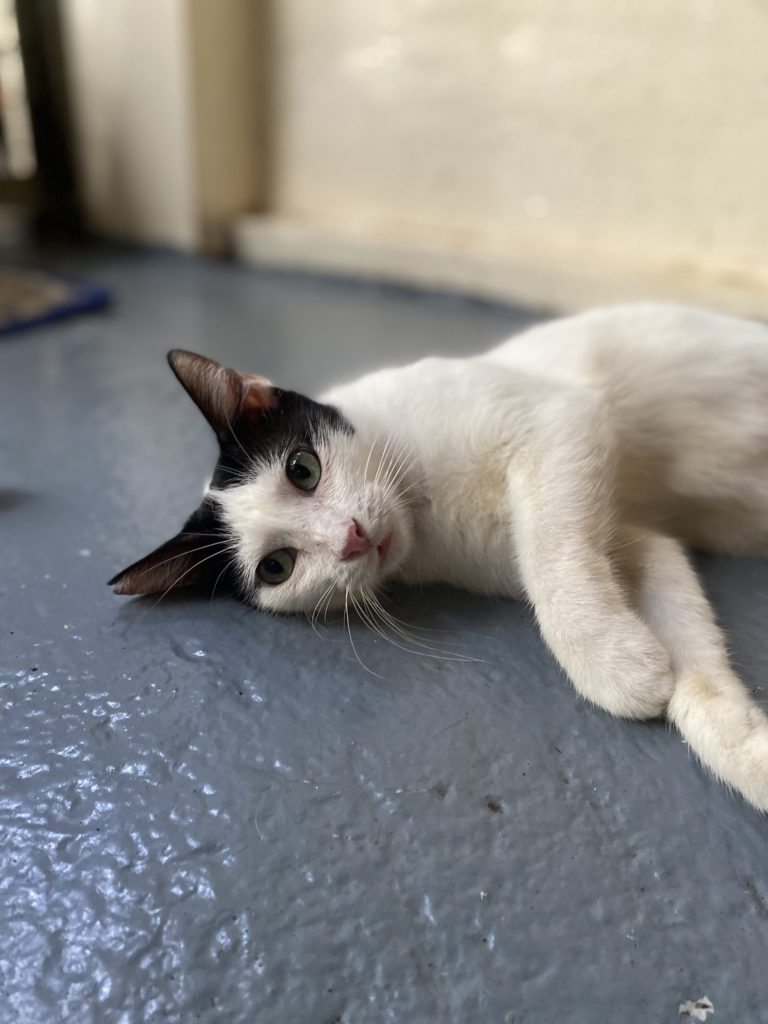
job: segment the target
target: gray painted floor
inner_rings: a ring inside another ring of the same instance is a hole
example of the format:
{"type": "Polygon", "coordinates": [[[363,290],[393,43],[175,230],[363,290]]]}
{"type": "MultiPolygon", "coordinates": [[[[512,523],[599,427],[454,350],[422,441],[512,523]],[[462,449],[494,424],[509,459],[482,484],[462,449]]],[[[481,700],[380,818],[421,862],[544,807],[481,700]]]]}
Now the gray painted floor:
{"type": "MultiPolygon", "coordinates": [[[[164,365],[165,350],[184,346],[311,393],[372,366],[432,352],[471,352],[494,343],[525,320],[522,313],[449,300],[277,277],[160,254],[92,250],[47,261],[110,285],[117,296],[114,311],[5,340],[0,346],[0,683],[3,711],[0,804],[0,1020],[5,1024],[212,1022],[274,1024],[674,1023],[680,1002],[707,994],[716,1006],[715,1024],[754,1024],[768,1020],[768,822],[702,775],[678,737],[662,725],[621,723],[580,702],[544,649],[526,608],[446,591],[395,594],[398,614],[444,647],[481,660],[464,662],[415,656],[354,629],[356,654],[338,623],[314,633],[305,621],[264,618],[228,599],[118,600],[104,584],[108,576],[175,531],[198,497],[215,452],[209,429],[164,365]]],[[[699,563],[744,678],[766,703],[768,564],[711,559],[699,563]]]]}

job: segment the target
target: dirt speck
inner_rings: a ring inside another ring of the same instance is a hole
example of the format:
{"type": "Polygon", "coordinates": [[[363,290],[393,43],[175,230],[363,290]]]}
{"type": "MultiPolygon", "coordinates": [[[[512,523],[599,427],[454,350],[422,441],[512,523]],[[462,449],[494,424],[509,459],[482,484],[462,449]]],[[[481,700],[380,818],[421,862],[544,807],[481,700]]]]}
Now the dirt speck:
{"type": "Polygon", "coordinates": [[[762,895],[753,882],[747,881],[745,884],[746,891],[762,913],[768,915],[768,903],[763,895],[762,895]]]}

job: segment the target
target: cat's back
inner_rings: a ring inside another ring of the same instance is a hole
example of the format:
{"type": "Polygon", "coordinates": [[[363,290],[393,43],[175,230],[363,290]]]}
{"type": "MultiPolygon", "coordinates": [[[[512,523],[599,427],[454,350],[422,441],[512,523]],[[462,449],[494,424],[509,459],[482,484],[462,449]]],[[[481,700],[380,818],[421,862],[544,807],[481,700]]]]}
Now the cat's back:
{"type": "Polygon", "coordinates": [[[768,325],[686,306],[648,302],[600,308],[539,324],[517,334],[491,350],[463,358],[430,357],[405,366],[380,370],[327,391],[320,399],[364,414],[369,410],[387,408],[396,417],[438,418],[449,406],[453,420],[466,411],[536,389],[536,382],[550,382],[600,390],[625,387],[631,382],[638,392],[648,389],[656,393],[684,378],[694,387],[702,376],[714,382],[740,376],[765,378],[768,373],[768,325]]]}
{"type": "Polygon", "coordinates": [[[640,386],[646,381],[655,388],[679,374],[695,375],[698,367],[711,376],[722,370],[730,372],[768,370],[768,325],[690,307],[658,303],[639,303],[597,309],[538,325],[510,339],[486,354],[485,358],[499,365],[550,378],[602,388],[618,382],[634,381],[640,386]]]}
{"type": "Polygon", "coordinates": [[[338,407],[358,427],[385,431],[420,444],[425,454],[449,442],[469,456],[499,439],[514,443],[526,434],[527,424],[546,400],[573,391],[573,401],[591,403],[602,393],[617,416],[617,426],[652,434],[681,435],[699,420],[703,410],[717,406],[726,413],[768,398],[768,325],[684,306],[644,303],[598,309],[534,326],[485,353],[462,358],[431,357],[406,366],[378,371],[327,392],[320,399],[338,407]]]}
{"type": "Polygon", "coordinates": [[[528,389],[520,385],[521,372],[513,366],[501,370],[482,357],[452,358],[428,357],[406,366],[382,369],[326,391],[319,399],[340,409],[356,426],[368,420],[379,420],[384,416],[392,428],[399,425],[428,434],[457,430],[465,434],[468,424],[474,423],[513,403],[519,394],[528,389]]]}

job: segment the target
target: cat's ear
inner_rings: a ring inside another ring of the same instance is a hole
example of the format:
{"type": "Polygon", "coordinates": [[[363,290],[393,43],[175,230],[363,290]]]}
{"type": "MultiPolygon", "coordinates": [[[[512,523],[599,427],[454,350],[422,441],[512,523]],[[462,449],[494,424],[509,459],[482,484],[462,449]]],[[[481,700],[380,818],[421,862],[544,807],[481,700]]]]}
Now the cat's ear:
{"type": "Polygon", "coordinates": [[[177,378],[201,411],[222,442],[231,437],[235,427],[245,419],[253,425],[270,409],[277,405],[277,396],[268,379],[258,376],[241,374],[212,360],[190,352],[176,349],[168,353],[168,361],[177,378]]]}
{"type": "Polygon", "coordinates": [[[218,561],[214,556],[213,560],[206,558],[215,543],[210,534],[183,531],[113,577],[108,583],[118,595],[142,595],[168,591],[180,587],[196,586],[209,582],[211,575],[211,564],[218,561]]]}

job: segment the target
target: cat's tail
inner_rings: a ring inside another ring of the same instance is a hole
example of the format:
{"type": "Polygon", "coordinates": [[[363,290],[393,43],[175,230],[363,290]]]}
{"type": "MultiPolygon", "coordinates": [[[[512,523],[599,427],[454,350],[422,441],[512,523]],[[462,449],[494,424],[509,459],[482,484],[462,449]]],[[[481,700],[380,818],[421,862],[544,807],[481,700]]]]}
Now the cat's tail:
{"type": "Polygon", "coordinates": [[[713,676],[697,670],[682,676],[677,683],[668,707],[668,717],[679,729],[684,739],[706,768],[726,784],[738,791],[757,809],[768,813],[768,718],[754,702],[741,682],[731,672],[720,672],[713,676]]]}
{"type": "Polygon", "coordinates": [[[758,809],[768,814],[768,719],[731,668],[724,639],[700,583],[678,541],[649,531],[633,529],[621,535],[622,544],[615,557],[641,616],[669,656],[671,673],[667,715],[704,766],[758,809]]]}

